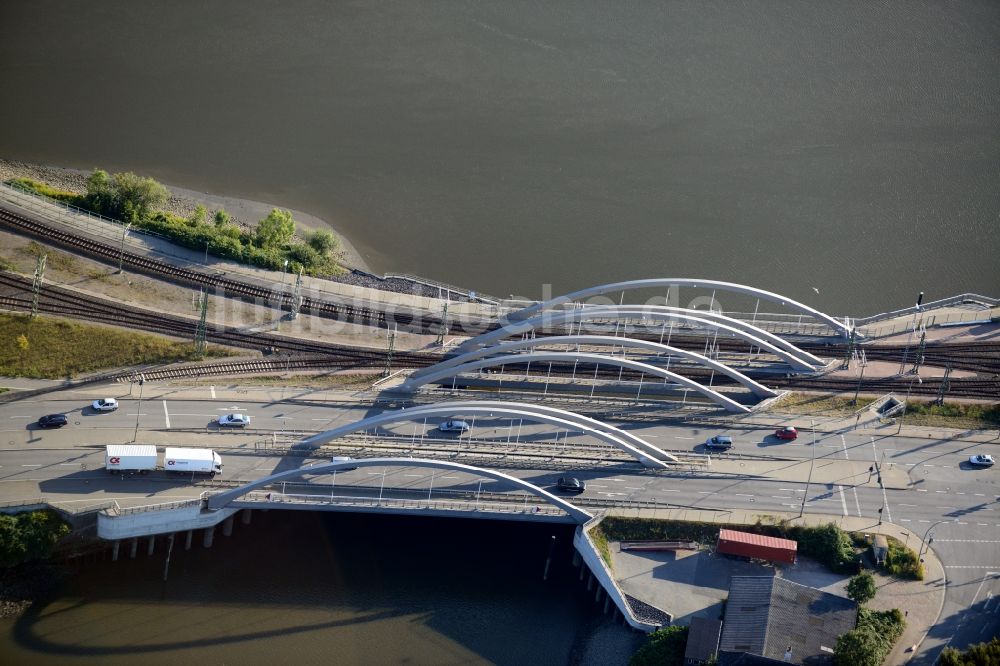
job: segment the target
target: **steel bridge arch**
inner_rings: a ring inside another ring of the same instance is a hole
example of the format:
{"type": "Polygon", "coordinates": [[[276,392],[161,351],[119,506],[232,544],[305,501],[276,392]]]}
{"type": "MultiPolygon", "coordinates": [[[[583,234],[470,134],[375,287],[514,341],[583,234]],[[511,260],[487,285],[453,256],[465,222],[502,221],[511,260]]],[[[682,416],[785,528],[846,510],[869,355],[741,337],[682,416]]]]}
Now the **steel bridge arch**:
{"type": "Polygon", "coordinates": [[[749,413],[750,409],[706,386],[668,370],[637,361],[599,354],[555,352],[532,352],[525,354],[515,354],[472,361],[462,365],[443,368],[419,378],[411,377],[395,390],[411,392],[426,384],[431,383],[466,372],[494,366],[537,361],[568,362],[576,361],[617,366],[643,372],[650,375],[668,379],[700,393],[730,412],[749,413]]]}
{"type": "Polygon", "coordinates": [[[849,337],[852,330],[850,326],[809,306],[782,295],[741,284],[720,281],[685,278],[653,278],[618,282],[590,287],[550,299],[508,314],[507,321],[519,321],[531,317],[537,312],[556,307],[579,299],[613,292],[647,288],[670,287],[674,286],[697,288],[702,287],[748,295],[764,300],[771,301],[809,315],[820,320],[845,337],[849,337]]]}
{"type": "MultiPolygon", "coordinates": [[[[649,318],[659,320],[675,320],[689,322],[728,333],[745,341],[766,350],[782,359],[795,369],[813,373],[823,361],[799,349],[797,354],[784,349],[787,342],[779,339],[782,345],[776,345],[740,327],[734,327],[716,317],[710,319],[705,317],[706,313],[695,311],[691,314],[667,311],[663,308],[643,307],[615,306],[611,308],[591,308],[553,313],[544,313],[523,321],[511,323],[467,340],[458,347],[461,352],[480,346],[485,346],[509,336],[528,332],[546,325],[552,325],[596,319],[628,316],[649,318]]],[[[768,338],[776,337],[770,334],[756,329],[768,338]]]]}
{"type": "Polygon", "coordinates": [[[448,461],[405,458],[372,458],[370,459],[354,459],[347,461],[322,463],[277,473],[248,483],[239,487],[209,496],[207,503],[210,510],[222,509],[238,498],[256,489],[278,482],[311,474],[321,474],[349,467],[384,467],[389,466],[412,467],[425,467],[467,473],[509,483],[563,510],[581,525],[592,519],[592,515],[561,498],[543,489],[528,482],[500,472],[448,461]]]}
{"type": "Polygon", "coordinates": [[[761,398],[774,397],[777,393],[735,369],[698,353],[659,343],[639,339],[592,335],[568,335],[510,341],[493,346],[470,351],[444,360],[434,365],[419,370],[410,375],[411,379],[419,378],[436,370],[458,365],[494,354],[498,354],[517,349],[552,344],[576,345],[585,344],[633,347],[681,357],[728,376],[761,398]]]}
{"type": "Polygon", "coordinates": [[[571,430],[578,429],[631,455],[647,467],[666,468],[665,459],[677,463],[677,458],[633,435],[622,436],[622,431],[604,423],[597,427],[583,420],[588,418],[568,411],[549,408],[540,411],[532,406],[515,403],[491,403],[491,407],[482,407],[465,402],[457,403],[444,402],[386,412],[323,432],[300,441],[299,446],[320,445],[351,433],[386,424],[405,422],[428,417],[451,417],[456,413],[482,415],[500,415],[553,425],[571,430]]]}

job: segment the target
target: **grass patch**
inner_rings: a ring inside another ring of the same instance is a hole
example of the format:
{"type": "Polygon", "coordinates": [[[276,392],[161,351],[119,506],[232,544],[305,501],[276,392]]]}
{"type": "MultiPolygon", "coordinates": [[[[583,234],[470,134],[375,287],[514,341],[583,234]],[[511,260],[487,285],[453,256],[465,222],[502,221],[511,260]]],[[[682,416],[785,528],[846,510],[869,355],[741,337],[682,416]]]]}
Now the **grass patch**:
{"type": "MultiPolygon", "coordinates": [[[[1000,426],[1000,403],[988,404],[962,404],[945,402],[942,406],[929,402],[911,402],[906,409],[905,423],[910,425],[978,429],[988,429],[1000,426]]],[[[856,405],[852,404],[851,398],[802,393],[794,393],[782,399],[775,407],[775,411],[806,415],[815,414],[849,416],[875,402],[873,398],[859,397],[856,405]]]]}
{"type": "MultiPolygon", "coordinates": [[[[23,377],[57,379],[109,368],[145,364],[197,360],[193,342],[179,342],[155,335],[107,328],[47,317],[31,319],[26,316],[2,314],[0,318],[0,375],[23,377]]],[[[206,356],[229,356],[230,352],[221,347],[211,346],[206,351],[206,356]]]]}
{"type": "Polygon", "coordinates": [[[58,270],[64,270],[70,272],[74,272],[77,267],[76,257],[67,253],[44,247],[35,241],[30,241],[28,244],[17,249],[16,252],[22,255],[31,257],[36,260],[44,254],[46,257],[46,267],[58,270]]]}
{"type": "Polygon", "coordinates": [[[84,196],[73,192],[52,187],[44,183],[27,178],[14,178],[6,181],[7,184],[11,184],[26,190],[35,192],[44,196],[76,206],[81,208],[85,207],[86,201],[84,196]]]}
{"type": "Polygon", "coordinates": [[[855,406],[849,398],[795,392],[785,397],[775,406],[775,410],[785,410],[790,413],[801,414],[831,414],[850,415],[874,402],[873,398],[860,397],[855,406]]]}
{"type": "Polygon", "coordinates": [[[905,421],[908,425],[963,427],[974,429],[994,428],[1000,425],[1000,403],[988,404],[959,404],[953,403],[935,404],[931,401],[924,403],[911,402],[906,409],[905,421]]]}
{"type": "Polygon", "coordinates": [[[613,560],[611,551],[606,533],[598,527],[589,532],[590,539],[593,544],[604,561],[609,570],[613,570],[613,560]]]}

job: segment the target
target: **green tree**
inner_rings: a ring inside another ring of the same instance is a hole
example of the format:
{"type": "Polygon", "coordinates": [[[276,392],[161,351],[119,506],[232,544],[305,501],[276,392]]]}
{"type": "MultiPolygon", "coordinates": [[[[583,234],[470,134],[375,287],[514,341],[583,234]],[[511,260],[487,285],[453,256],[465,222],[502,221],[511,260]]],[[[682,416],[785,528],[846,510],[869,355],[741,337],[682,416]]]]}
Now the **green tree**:
{"type": "Polygon", "coordinates": [[[145,178],[129,172],[114,175],[115,205],[119,218],[124,221],[135,223],[149,218],[155,209],[162,207],[169,198],[169,194],[165,187],[151,178],[145,178]]]}
{"type": "Polygon", "coordinates": [[[330,231],[320,229],[316,231],[308,237],[308,243],[321,257],[328,257],[332,251],[336,249],[338,242],[336,238],[330,231]]]}
{"type": "Polygon", "coordinates": [[[88,178],[86,188],[87,192],[86,201],[89,207],[102,214],[127,222],[133,223],[150,218],[155,209],[163,206],[169,198],[167,189],[151,178],[140,177],[130,172],[116,174],[112,177],[102,170],[95,169],[88,178]]]}
{"type": "Polygon", "coordinates": [[[850,579],[846,588],[848,597],[860,604],[865,604],[876,597],[877,590],[874,578],[870,573],[863,571],[850,579]]]}
{"type": "Polygon", "coordinates": [[[286,210],[272,209],[268,216],[261,220],[256,227],[255,237],[257,245],[262,248],[279,248],[289,243],[294,235],[295,229],[295,223],[290,212],[286,210]]]}
{"type": "Polygon", "coordinates": [[[630,666],[682,666],[688,634],[688,627],[672,625],[660,629],[650,634],[647,640],[631,658],[629,662],[630,666]]]}
{"type": "Polygon", "coordinates": [[[207,208],[199,203],[188,219],[188,223],[193,226],[197,226],[205,224],[207,221],[207,208]]]}
{"type": "Polygon", "coordinates": [[[103,214],[111,215],[115,200],[114,187],[112,180],[107,172],[99,169],[95,169],[88,178],[86,184],[86,200],[89,206],[96,212],[103,214]]]}
{"type": "Polygon", "coordinates": [[[52,546],[63,536],[69,532],[69,527],[51,511],[36,511],[15,516],[0,515],[0,566],[9,567],[28,560],[45,558],[50,554],[52,546]]]}
{"type": "Polygon", "coordinates": [[[223,208],[218,209],[213,216],[214,223],[217,228],[225,227],[231,223],[232,217],[230,213],[223,208]]]}
{"type": "Polygon", "coordinates": [[[883,658],[883,642],[872,629],[862,627],[848,632],[838,637],[834,651],[834,662],[836,666],[880,666],[883,658]]]}
{"type": "Polygon", "coordinates": [[[990,642],[977,644],[969,647],[964,653],[952,648],[946,648],[941,654],[938,662],[939,666],[1000,666],[1000,638],[994,637],[990,642]]]}

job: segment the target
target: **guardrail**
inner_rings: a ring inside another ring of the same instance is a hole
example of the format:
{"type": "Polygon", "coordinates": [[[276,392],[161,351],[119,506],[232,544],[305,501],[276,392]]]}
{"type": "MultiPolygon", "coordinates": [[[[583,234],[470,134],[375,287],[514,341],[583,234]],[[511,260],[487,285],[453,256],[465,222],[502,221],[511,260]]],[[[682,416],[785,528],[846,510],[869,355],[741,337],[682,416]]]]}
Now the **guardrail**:
{"type": "Polygon", "coordinates": [[[113,505],[103,511],[107,515],[121,516],[139,514],[148,512],[188,507],[201,505],[204,499],[200,497],[196,499],[182,500],[164,503],[127,507],[121,507],[116,500],[113,505]]]}
{"type": "MultiPolygon", "coordinates": [[[[450,301],[447,297],[450,292],[464,297],[470,301],[476,301],[499,307],[500,305],[500,299],[450,284],[406,273],[387,273],[380,279],[399,279],[421,284],[428,287],[437,289],[445,294],[442,296],[439,292],[439,298],[444,298],[450,301]]],[[[380,277],[375,274],[374,277],[380,277]]]]}
{"type": "Polygon", "coordinates": [[[922,304],[874,315],[868,317],[855,319],[855,326],[861,326],[880,321],[910,314],[926,312],[934,309],[967,303],[981,304],[986,309],[1000,306],[1000,299],[971,293],[962,294],[922,304]]]}

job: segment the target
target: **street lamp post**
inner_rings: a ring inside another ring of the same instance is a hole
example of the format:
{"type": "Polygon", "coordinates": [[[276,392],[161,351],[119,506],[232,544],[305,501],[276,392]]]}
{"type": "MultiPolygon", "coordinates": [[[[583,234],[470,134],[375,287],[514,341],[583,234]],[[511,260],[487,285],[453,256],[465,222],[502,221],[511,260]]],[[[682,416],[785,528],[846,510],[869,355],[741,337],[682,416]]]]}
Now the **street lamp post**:
{"type": "Polygon", "coordinates": [[[118,274],[122,274],[123,270],[124,247],[126,236],[131,227],[131,223],[123,225],[123,230],[120,250],[120,254],[118,270],[118,274]]]}
{"type": "Polygon", "coordinates": [[[140,386],[140,392],[137,405],[136,420],[135,430],[133,439],[133,443],[137,441],[137,435],[139,427],[140,420],[141,404],[142,395],[144,383],[144,379],[140,378],[139,382],[140,386]]]}
{"type": "Polygon", "coordinates": [[[809,474],[807,480],[807,485],[800,509],[800,519],[804,513],[804,509],[808,496],[811,483],[811,476],[813,472],[815,459],[816,436],[815,431],[815,421],[810,419],[812,435],[811,458],[809,474]]]}
{"type": "MultiPolygon", "coordinates": [[[[943,523],[953,523],[957,522],[957,519],[942,519],[929,526],[925,532],[920,549],[918,553],[918,560],[921,559],[926,550],[929,548],[928,536],[935,527],[943,523]]],[[[933,540],[932,535],[929,539],[933,540]]]]}
{"type": "Polygon", "coordinates": [[[920,379],[918,375],[914,375],[909,383],[906,397],[904,403],[897,430],[897,435],[900,433],[907,410],[913,383],[916,378],[922,385],[922,379],[920,379]]]}

